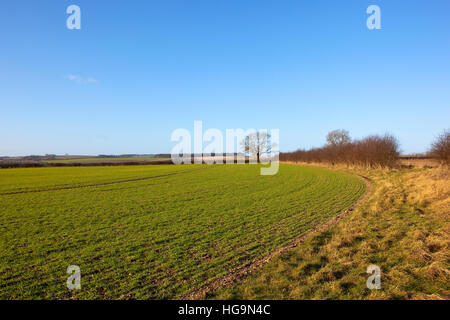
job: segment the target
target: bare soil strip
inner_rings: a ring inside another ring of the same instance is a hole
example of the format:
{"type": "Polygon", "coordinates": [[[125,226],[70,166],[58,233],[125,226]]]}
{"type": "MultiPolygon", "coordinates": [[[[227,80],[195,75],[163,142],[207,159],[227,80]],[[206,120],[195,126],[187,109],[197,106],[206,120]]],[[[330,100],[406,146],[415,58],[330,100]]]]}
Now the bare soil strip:
{"type": "Polygon", "coordinates": [[[293,240],[284,246],[281,247],[261,258],[256,259],[243,266],[236,269],[229,274],[212,281],[204,286],[195,290],[188,294],[179,297],[176,299],[185,300],[193,300],[204,299],[208,293],[212,293],[223,287],[228,287],[235,283],[243,280],[249,276],[254,271],[260,268],[272,259],[280,254],[301,244],[309,237],[316,233],[326,230],[330,226],[336,223],[346,216],[358,207],[370,196],[372,190],[370,178],[358,175],[365,183],[367,188],[366,192],[355,204],[341,212],[328,221],[318,226],[304,234],[300,237],[293,240]]]}
{"type": "Polygon", "coordinates": [[[181,171],[180,172],[170,173],[162,175],[147,177],[143,178],[139,178],[124,180],[120,181],[108,182],[98,184],[84,185],[76,186],[60,187],[44,189],[34,190],[28,190],[12,192],[4,193],[0,193],[0,196],[13,195],[19,194],[34,193],[44,192],[51,191],[56,191],[73,189],[77,189],[93,187],[97,187],[111,185],[140,181],[149,180],[156,178],[165,177],[175,175],[188,173],[206,169],[207,168],[201,168],[201,169],[181,171]]]}

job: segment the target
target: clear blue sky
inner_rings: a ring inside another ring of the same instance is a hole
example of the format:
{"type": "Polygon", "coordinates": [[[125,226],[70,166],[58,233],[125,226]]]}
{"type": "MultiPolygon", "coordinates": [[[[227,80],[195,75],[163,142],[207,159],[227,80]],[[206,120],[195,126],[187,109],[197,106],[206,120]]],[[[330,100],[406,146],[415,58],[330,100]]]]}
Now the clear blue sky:
{"type": "Polygon", "coordinates": [[[450,0],[369,1],[199,0],[94,1],[90,0],[6,0],[0,2],[0,155],[57,154],[169,153],[174,144],[169,138],[173,130],[179,128],[193,129],[193,120],[202,120],[205,128],[280,128],[280,149],[284,151],[323,145],[327,131],[344,127],[356,138],[371,134],[389,132],[398,137],[405,153],[425,151],[436,135],[450,126],[450,0]],[[82,13],[82,30],[66,29],[66,7],[72,4],[80,5],[82,13]],[[368,30],[366,8],[371,4],[380,5],[382,30],[368,30]]]}

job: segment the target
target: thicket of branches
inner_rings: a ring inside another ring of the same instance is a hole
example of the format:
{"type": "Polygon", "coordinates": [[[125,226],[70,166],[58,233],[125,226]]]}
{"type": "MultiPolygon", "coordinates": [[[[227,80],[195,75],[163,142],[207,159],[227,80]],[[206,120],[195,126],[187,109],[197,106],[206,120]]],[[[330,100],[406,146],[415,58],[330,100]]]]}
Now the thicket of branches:
{"type": "Polygon", "coordinates": [[[431,148],[429,152],[429,155],[440,160],[443,164],[450,165],[450,130],[445,131],[445,132],[438,136],[436,140],[432,143],[431,148]]]}
{"type": "Polygon", "coordinates": [[[399,155],[399,144],[396,138],[387,134],[383,136],[374,135],[358,140],[352,141],[345,130],[336,130],[328,134],[327,138],[328,144],[320,148],[315,148],[308,150],[299,149],[297,151],[280,154],[280,161],[303,162],[307,162],[328,163],[332,165],[339,164],[344,164],[348,166],[379,167],[391,167],[395,166],[399,155]]]}

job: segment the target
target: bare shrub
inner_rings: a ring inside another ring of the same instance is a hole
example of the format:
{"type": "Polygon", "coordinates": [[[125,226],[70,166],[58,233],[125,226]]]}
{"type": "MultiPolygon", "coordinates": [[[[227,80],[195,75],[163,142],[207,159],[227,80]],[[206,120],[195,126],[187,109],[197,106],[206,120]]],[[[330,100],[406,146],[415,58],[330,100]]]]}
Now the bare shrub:
{"type": "Polygon", "coordinates": [[[376,135],[370,136],[358,141],[354,142],[353,153],[353,158],[352,160],[353,164],[369,167],[379,166],[384,167],[392,167],[395,165],[399,155],[399,145],[397,139],[391,135],[385,134],[387,135],[381,137],[376,135]]]}
{"type": "Polygon", "coordinates": [[[447,130],[443,132],[445,133],[440,134],[437,138],[432,144],[429,153],[432,157],[439,159],[443,164],[450,165],[450,130],[447,130]]]}
{"type": "Polygon", "coordinates": [[[358,140],[351,141],[346,130],[336,130],[329,133],[327,137],[328,144],[321,148],[315,148],[308,150],[299,150],[292,152],[280,154],[280,161],[305,162],[309,163],[314,162],[320,163],[324,162],[333,165],[338,164],[342,164],[367,167],[391,167],[395,166],[399,155],[399,144],[396,138],[391,135],[387,134],[383,136],[374,135],[358,140]]]}

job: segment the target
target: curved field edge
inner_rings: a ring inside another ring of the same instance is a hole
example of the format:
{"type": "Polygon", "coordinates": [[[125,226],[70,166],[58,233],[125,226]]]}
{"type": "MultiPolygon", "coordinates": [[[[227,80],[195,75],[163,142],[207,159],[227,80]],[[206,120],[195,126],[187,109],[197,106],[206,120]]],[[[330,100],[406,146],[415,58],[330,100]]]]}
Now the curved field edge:
{"type": "MultiPolygon", "coordinates": [[[[82,188],[53,190],[0,196],[1,257],[0,262],[1,297],[11,299],[68,299],[162,299],[179,297],[205,285],[260,257],[265,256],[326,221],[354,203],[365,191],[365,185],[358,177],[321,169],[281,165],[279,174],[272,176],[260,176],[258,165],[198,165],[189,168],[204,169],[152,179],[82,188]],[[82,272],[82,290],[70,291],[66,289],[67,265],[79,265],[82,272]]],[[[90,186],[92,182],[116,179],[113,169],[108,177],[101,175],[87,180],[90,186]]],[[[63,180],[67,179],[68,171],[77,176],[78,168],[65,168],[63,180]]],[[[134,177],[148,174],[146,167],[131,173],[134,177]]],[[[50,180],[60,184],[60,178],[49,176],[50,180]]]]}
{"type": "Polygon", "coordinates": [[[214,298],[218,291],[222,292],[228,288],[246,279],[254,272],[261,268],[273,259],[287,251],[291,250],[305,242],[310,237],[317,233],[322,232],[345,217],[348,214],[360,206],[369,196],[371,192],[371,183],[369,178],[360,175],[356,175],[366,184],[367,191],[352,205],[336,215],[324,223],[317,226],[300,236],[294,239],[287,244],[274,250],[262,258],[258,258],[222,277],[211,282],[204,286],[193,291],[186,295],[181,296],[180,299],[185,300],[195,300],[209,298],[214,298]]]}
{"type": "Polygon", "coordinates": [[[449,252],[450,238],[450,171],[445,168],[421,168],[390,170],[347,168],[336,168],[338,170],[370,177],[372,190],[369,197],[362,205],[337,223],[307,239],[302,245],[284,252],[251,275],[245,280],[222,289],[209,297],[215,299],[450,299],[450,258],[449,252]],[[381,290],[369,290],[366,285],[367,278],[371,275],[366,273],[368,266],[374,264],[381,268],[381,290]]]}

